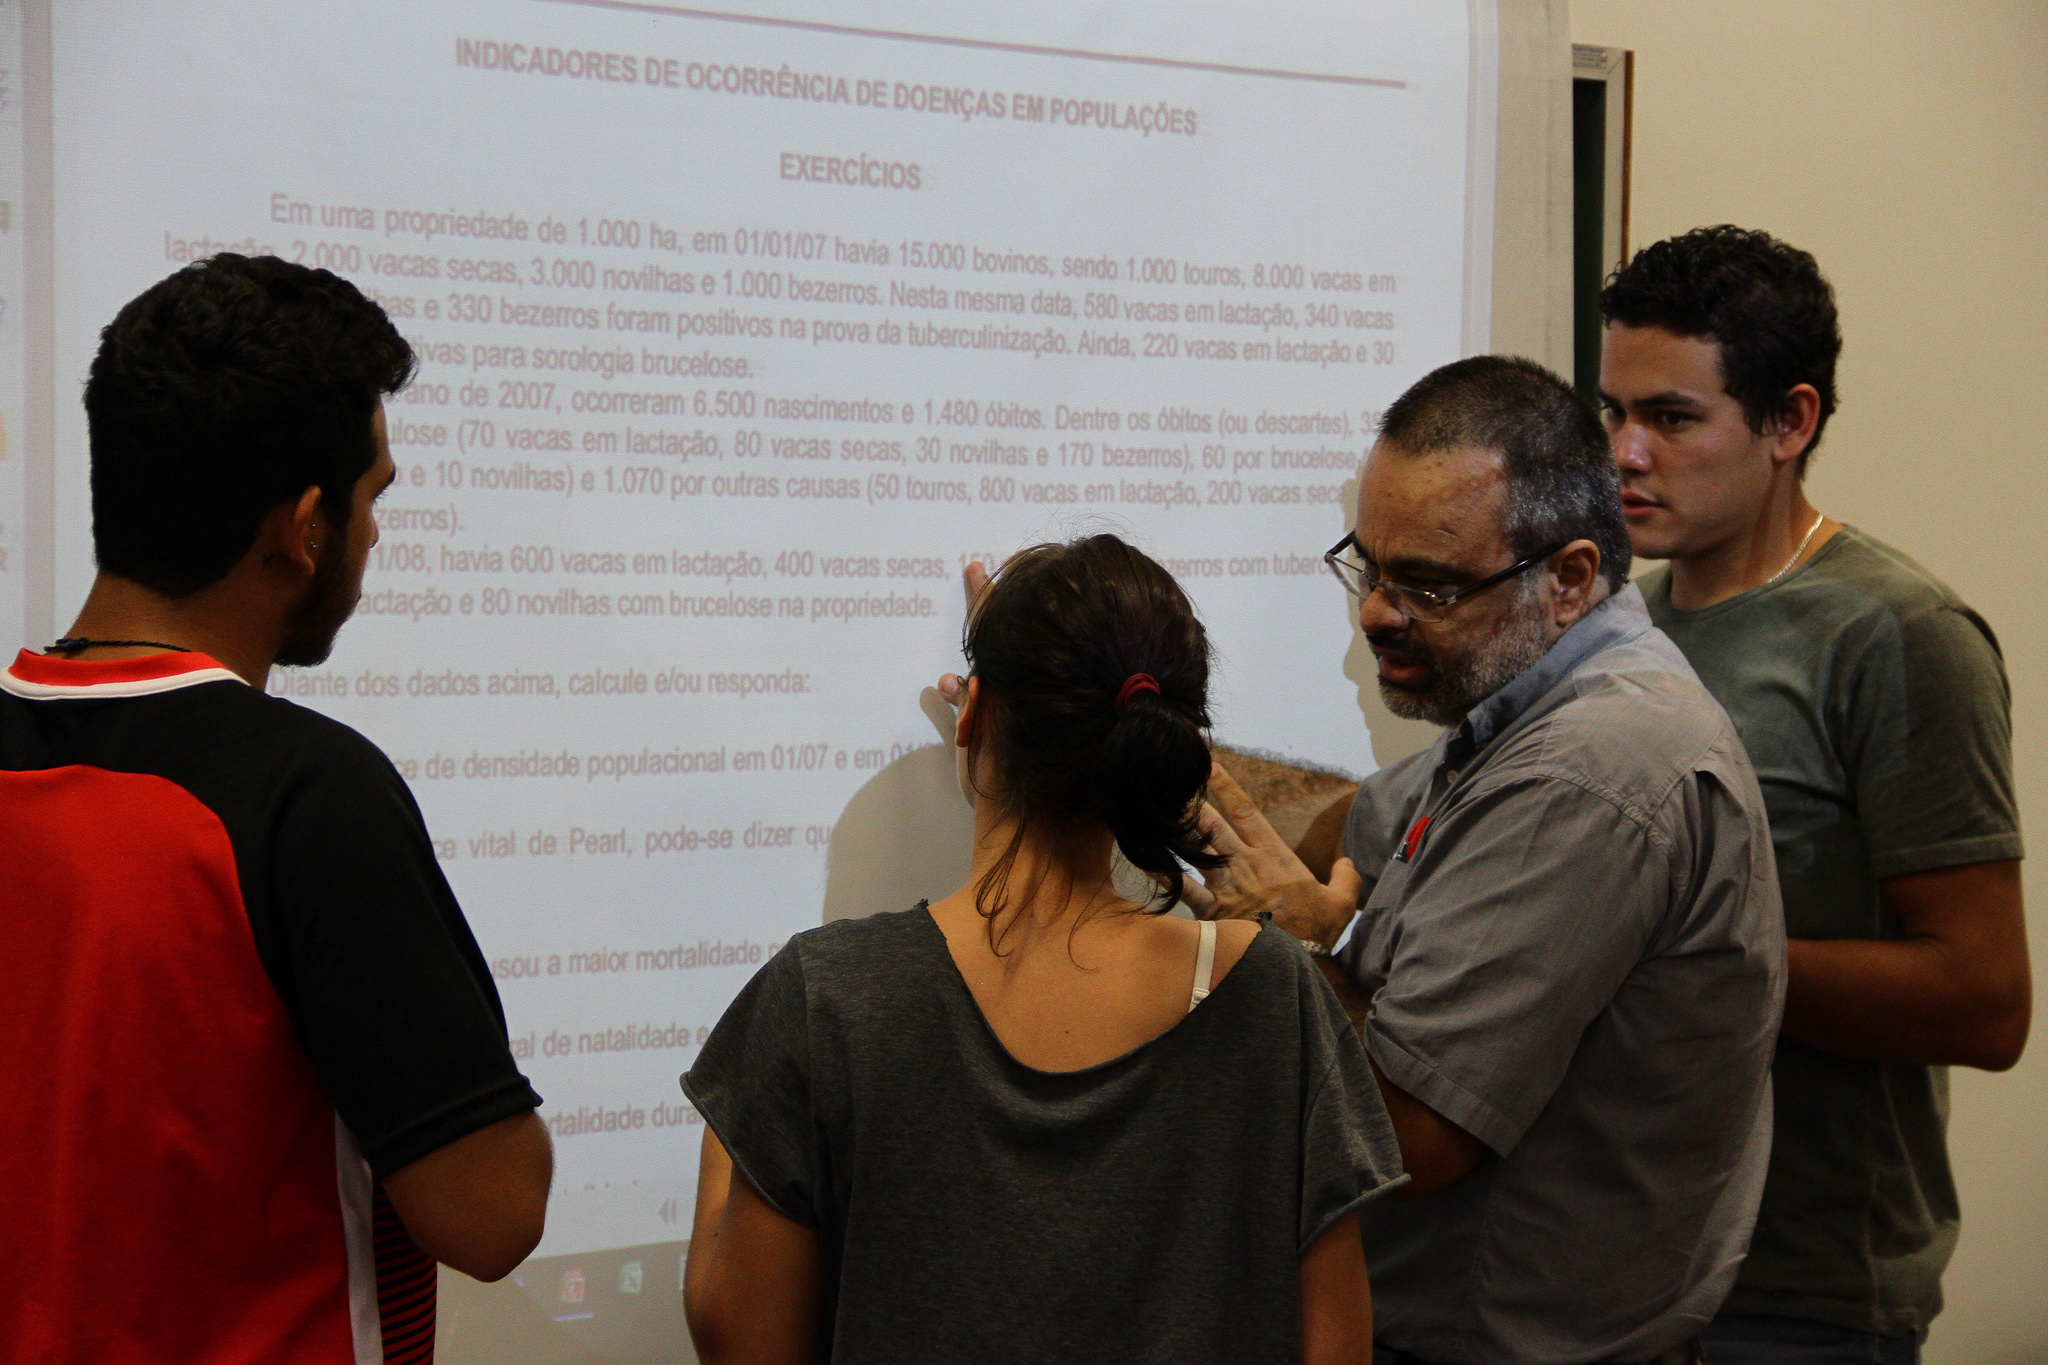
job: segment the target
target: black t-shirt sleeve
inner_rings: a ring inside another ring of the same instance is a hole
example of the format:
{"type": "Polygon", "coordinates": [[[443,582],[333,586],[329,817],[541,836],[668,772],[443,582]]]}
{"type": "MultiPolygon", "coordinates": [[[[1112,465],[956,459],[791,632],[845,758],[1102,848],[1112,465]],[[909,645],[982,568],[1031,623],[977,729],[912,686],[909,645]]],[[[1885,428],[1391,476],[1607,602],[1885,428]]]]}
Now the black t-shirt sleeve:
{"type": "Polygon", "coordinates": [[[1303,1094],[1298,1254],[1304,1254],[1336,1222],[1375,1195],[1407,1182],[1398,1143],[1365,1051],[1335,995],[1305,954],[1298,954],[1303,1000],[1303,1094]]]}
{"type": "Polygon", "coordinates": [[[681,1078],[682,1089],[723,1143],[737,1168],[771,1206],[804,1226],[818,1227],[826,1204],[824,1147],[814,1113],[806,986],[799,940],[788,945],[759,970],[728,1007],[690,1071],[681,1078]]]}
{"type": "Polygon", "coordinates": [[[531,1110],[541,1103],[510,1055],[502,1006],[482,955],[437,862],[421,815],[400,775],[369,741],[336,726],[282,791],[268,848],[273,975],[317,1074],[378,1179],[492,1122],[531,1110]]]}

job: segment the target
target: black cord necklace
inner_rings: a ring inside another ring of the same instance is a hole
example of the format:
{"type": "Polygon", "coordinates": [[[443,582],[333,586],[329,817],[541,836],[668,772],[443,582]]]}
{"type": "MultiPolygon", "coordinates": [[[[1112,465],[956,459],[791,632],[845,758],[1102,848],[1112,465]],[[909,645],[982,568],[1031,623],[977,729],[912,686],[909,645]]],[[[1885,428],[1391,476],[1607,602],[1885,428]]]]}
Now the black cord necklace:
{"type": "Polygon", "coordinates": [[[47,647],[45,653],[75,654],[89,648],[100,647],[131,647],[152,648],[181,653],[195,652],[183,647],[155,641],[133,640],[98,640],[85,637],[65,637],[57,640],[47,647]]]}

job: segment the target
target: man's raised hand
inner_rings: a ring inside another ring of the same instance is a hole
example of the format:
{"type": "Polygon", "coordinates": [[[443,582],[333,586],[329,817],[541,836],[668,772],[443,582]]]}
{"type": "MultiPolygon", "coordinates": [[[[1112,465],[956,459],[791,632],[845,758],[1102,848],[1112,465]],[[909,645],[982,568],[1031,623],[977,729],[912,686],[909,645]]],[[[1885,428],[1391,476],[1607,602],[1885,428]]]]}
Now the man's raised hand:
{"type": "Polygon", "coordinates": [[[1363,883],[1348,857],[1336,860],[1328,884],[1320,883],[1282,839],[1235,780],[1221,766],[1212,766],[1209,782],[1210,801],[1204,803],[1200,818],[1202,830],[1213,850],[1230,858],[1224,866],[1207,873],[1202,884],[1189,880],[1182,898],[1200,918],[1251,918],[1270,911],[1276,924],[1296,937],[1329,948],[1335,946],[1356,913],[1363,883]]]}

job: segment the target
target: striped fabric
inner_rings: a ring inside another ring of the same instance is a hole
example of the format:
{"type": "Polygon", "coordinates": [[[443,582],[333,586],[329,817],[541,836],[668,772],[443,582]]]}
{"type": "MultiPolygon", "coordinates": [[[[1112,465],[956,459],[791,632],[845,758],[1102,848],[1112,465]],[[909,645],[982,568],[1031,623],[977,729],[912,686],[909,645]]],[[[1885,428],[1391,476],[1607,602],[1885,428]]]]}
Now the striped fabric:
{"type": "Polygon", "coordinates": [[[432,1365],[435,1345],[437,1280],[437,1263],[416,1245],[380,1183],[373,1193],[373,1241],[385,1365],[432,1365]]]}

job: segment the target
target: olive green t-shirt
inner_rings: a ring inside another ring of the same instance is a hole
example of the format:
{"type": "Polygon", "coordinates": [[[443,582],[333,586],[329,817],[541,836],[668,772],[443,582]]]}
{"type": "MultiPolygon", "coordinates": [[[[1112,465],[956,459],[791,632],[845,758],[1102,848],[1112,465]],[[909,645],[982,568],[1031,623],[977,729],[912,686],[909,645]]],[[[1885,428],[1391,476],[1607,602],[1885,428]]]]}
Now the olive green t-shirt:
{"type": "MultiPolygon", "coordinates": [[[[1734,722],[1755,768],[1769,816],[1788,932],[1794,938],[1890,938],[1900,932],[1880,893],[1881,880],[1899,874],[2022,856],[2011,771],[2009,689],[1991,627],[1942,583],[1901,553],[1846,526],[1805,565],[1783,579],[1698,611],[1672,608],[1667,567],[1640,580],[1653,619],[1679,647],[1734,722]]],[[[1887,1336],[1923,1329],[1941,1308],[1940,1278],[1956,1243],[1959,1211],[1946,1147],[1947,1069],[1850,1060],[1781,1038],[1774,1065],[1776,1136],[1751,1249],[1724,1312],[1802,1318],[1887,1336]]]]}

